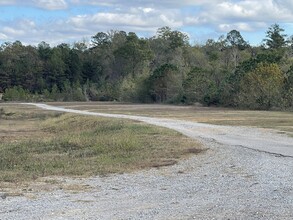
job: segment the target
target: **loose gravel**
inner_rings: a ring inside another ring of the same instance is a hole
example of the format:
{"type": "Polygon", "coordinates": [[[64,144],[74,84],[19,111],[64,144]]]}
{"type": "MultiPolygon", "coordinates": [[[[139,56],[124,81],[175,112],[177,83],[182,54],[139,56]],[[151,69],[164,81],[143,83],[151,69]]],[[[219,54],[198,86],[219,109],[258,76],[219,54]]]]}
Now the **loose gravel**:
{"type": "MultiPolygon", "coordinates": [[[[4,192],[0,196],[0,219],[155,219],[293,219],[293,159],[291,152],[293,145],[293,139],[267,130],[243,127],[216,126],[189,122],[132,116],[115,115],[114,117],[120,117],[138,120],[174,129],[200,141],[208,150],[172,166],[157,168],[131,173],[110,175],[103,177],[81,178],[51,177],[55,182],[54,189],[38,190],[40,182],[36,181],[29,186],[29,190],[24,190],[21,196],[12,196],[4,192]]],[[[61,110],[42,105],[37,106],[53,110],[61,110]]],[[[100,114],[100,116],[113,117],[113,115],[100,114]]],[[[65,109],[70,112],[79,113],[74,110],[65,109]]],[[[99,114],[88,112],[82,114],[99,114]]]]}

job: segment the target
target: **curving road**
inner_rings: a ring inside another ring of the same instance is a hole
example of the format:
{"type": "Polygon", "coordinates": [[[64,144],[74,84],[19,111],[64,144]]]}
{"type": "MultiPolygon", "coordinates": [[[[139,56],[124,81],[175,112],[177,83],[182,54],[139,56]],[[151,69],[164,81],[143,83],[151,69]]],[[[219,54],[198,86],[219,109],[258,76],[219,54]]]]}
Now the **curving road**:
{"type": "Polygon", "coordinates": [[[253,128],[249,127],[223,126],[200,123],[177,120],[157,118],[116,114],[110,114],[90,112],[59,107],[42,104],[28,103],[29,105],[33,105],[46,110],[49,110],[79,114],[97,116],[117,118],[122,118],[142,121],[147,123],[172,129],[182,133],[192,138],[198,138],[211,139],[219,143],[229,145],[234,145],[252,149],[285,156],[293,157],[293,138],[270,131],[266,129],[253,128]]]}
{"type": "Polygon", "coordinates": [[[209,150],[169,167],[156,168],[130,173],[110,175],[106,177],[76,178],[58,177],[40,182],[31,183],[29,190],[23,191],[23,196],[16,197],[1,195],[0,200],[0,219],[104,219],[114,220],[129,219],[228,219],[261,219],[265,220],[272,219],[293,220],[293,139],[267,130],[244,127],[219,126],[175,120],[123,115],[117,115],[97,113],[68,109],[40,104],[30,104],[44,109],[81,114],[132,119],[177,130],[190,137],[201,141],[209,150]],[[46,186],[53,181],[57,186],[52,190],[38,190],[41,184],[46,186]],[[80,190],[71,190],[78,186],[80,190]]]}

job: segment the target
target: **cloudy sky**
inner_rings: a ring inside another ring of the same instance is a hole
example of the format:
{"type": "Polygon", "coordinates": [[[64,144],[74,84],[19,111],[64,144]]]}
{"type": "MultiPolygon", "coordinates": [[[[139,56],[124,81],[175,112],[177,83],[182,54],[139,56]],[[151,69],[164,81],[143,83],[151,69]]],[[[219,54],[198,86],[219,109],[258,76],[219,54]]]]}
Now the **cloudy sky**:
{"type": "Polygon", "coordinates": [[[289,36],[293,35],[293,0],[0,0],[0,43],[19,40],[25,44],[37,44],[43,40],[53,45],[61,43],[70,43],[83,40],[90,40],[90,37],[101,31],[106,32],[110,30],[120,30],[137,32],[140,37],[148,37],[153,36],[158,28],[165,26],[188,33],[192,43],[204,43],[209,38],[214,39],[235,29],[241,32],[242,36],[252,44],[257,45],[265,38],[265,32],[271,24],[277,23],[286,30],[286,34],[289,36]]]}

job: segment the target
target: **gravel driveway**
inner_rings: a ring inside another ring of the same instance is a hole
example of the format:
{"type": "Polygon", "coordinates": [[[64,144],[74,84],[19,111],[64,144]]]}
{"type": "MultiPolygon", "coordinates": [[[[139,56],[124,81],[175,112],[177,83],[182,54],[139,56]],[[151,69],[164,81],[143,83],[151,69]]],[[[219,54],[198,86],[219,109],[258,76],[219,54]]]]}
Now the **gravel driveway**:
{"type": "Polygon", "coordinates": [[[176,165],[162,168],[146,170],[128,174],[116,174],[105,177],[81,178],[54,178],[48,181],[57,181],[56,188],[49,190],[37,190],[40,183],[33,183],[28,190],[24,190],[21,196],[11,196],[3,194],[0,198],[0,219],[293,219],[293,139],[269,130],[244,127],[219,126],[182,121],[134,116],[104,114],[66,109],[40,104],[34,105],[46,109],[92,115],[111,117],[128,118],[166,127],[176,130],[190,137],[200,141],[209,149],[203,153],[183,161],[176,165]]]}

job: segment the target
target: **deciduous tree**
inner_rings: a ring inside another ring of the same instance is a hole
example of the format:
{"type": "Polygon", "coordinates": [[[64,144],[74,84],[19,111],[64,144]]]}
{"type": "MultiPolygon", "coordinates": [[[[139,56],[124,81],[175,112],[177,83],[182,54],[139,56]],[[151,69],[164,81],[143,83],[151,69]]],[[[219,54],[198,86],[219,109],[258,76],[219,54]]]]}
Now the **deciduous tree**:
{"type": "Polygon", "coordinates": [[[265,63],[260,63],[250,72],[246,74],[243,78],[240,83],[240,91],[238,101],[239,106],[247,107],[255,109],[269,109],[274,106],[280,106],[280,102],[281,98],[282,88],[284,81],[284,76],[281,71],[277,64],[265,63]]]}

